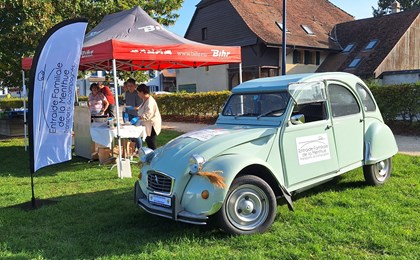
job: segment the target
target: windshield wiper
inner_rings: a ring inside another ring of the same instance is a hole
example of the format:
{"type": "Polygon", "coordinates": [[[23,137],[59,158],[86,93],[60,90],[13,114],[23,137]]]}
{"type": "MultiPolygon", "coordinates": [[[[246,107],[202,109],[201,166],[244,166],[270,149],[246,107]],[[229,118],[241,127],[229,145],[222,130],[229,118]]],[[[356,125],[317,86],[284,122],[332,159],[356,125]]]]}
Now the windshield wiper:
{"type": "Polygon", "coordinates": [[[276,109],[269,111],[265,113],[261,114],[257,117],[257,120],[264,116],[266,116],[270,114],[273,114],[277,112],[281,112],[285,110],[283,109],[276,109]]]}
{"type": "Polygon", "coordinates": [[[235,120],[236,119],[240,117],[252,116],[256,116],[256,114],[252,113],[246,113],[242,114],[234,116],[235,120]]]}

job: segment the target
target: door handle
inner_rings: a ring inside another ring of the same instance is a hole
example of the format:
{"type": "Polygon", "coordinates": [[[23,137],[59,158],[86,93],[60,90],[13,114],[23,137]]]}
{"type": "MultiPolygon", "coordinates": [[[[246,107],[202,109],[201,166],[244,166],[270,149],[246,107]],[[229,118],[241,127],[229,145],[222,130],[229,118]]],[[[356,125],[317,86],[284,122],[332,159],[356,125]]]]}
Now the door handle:
{"type": "Polygon", "coordinates": [[[364,119],[362,117],[359,121],[360,123],[364,121],[364,119]]]}
{"type": "Polygon", "coordinates": [[[327,130],[332,128],[332,125],[327,125],[326,127],[326,131],[327,130]]]}

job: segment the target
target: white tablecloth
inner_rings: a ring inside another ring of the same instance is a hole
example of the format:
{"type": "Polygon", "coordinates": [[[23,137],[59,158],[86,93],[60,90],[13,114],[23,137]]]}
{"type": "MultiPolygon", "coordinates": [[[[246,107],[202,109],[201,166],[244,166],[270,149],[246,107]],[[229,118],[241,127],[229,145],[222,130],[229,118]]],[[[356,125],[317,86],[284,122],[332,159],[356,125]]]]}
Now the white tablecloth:
{"type": "MultiPolygon", "coordinates": [[[[112,128],[108,128],[107,123],[101,123],[93,122],[90,129],[91,136],[93,141],[98,144],[111,148],[112,143],[113,139],[117,137],[117,127],[112,128]]],[[[122,125],[121,124],[119,134],[121,138],[137,138],[141,137],[144,141],[147,136],[146,131],[144,126],[122,125]]]]}

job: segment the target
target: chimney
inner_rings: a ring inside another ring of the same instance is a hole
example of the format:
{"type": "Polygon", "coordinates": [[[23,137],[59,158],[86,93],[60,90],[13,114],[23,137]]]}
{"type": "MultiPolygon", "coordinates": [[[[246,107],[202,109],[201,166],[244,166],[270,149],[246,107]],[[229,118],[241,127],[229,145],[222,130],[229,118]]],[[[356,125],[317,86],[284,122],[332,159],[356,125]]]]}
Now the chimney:
{"type": "Polygon", "coordinates": [[[394,1],[391,5],[391,13],[397,13],[401,11],[401,6],[399,2],[398,1],[394,1]]]}

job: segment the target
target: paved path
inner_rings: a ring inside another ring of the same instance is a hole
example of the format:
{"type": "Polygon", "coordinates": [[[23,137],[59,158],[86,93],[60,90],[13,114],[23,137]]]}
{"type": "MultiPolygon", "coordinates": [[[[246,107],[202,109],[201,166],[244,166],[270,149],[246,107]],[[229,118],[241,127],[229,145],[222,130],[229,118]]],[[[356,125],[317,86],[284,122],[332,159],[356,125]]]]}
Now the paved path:
{"type": "MultiPolygon", "coordinates": [[[[420,156],[420,137],[416,136],[407,136],[397,135],[395,136],[399,150],[399,153],[407,154],[416,156],[420,156]]],[[[188,123],[174,122],[167,122],[163,121],[163,129],[169,129],[181,132],[188,132],[203,129],[209,125],[203,124],[188,123]]]]}

